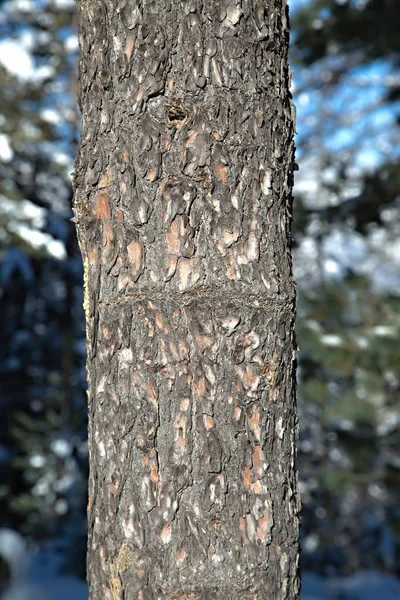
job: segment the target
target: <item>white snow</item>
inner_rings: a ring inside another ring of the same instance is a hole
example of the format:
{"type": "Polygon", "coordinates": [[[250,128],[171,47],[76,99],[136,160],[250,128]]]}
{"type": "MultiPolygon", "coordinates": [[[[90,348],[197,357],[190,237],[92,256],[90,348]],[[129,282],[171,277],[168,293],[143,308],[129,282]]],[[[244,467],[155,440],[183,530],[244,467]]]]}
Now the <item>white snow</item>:
{"type": "Polygon", "coordinates": [[[30,585],[22,583],[16,583],[5,591],[3,595],[1,596],[1,600],[50,600],[48,596],[43,594],[40,590],[30,585]]]}
{"type": "Polygon", "coordinates": [[[379,436],[384,437],[396,430],[400,423],[400,413],[396,410],[385,410],[379,423],[376,429],[376,431],[379,436]]]}
{"type": "Polygon", "coordinates": [[[8,136],[4,134],[0,134],[0,160],[4,162],[9,162],[13,159],[14,153],[9,140],[8,136]]]}
{"type": "Polygon", "coordinates": [[[306,537],[305,538],[302,544],[303,551],[304,550],[308,552],[314,552],[318,547],[320,543],[319,535],[315,534],[311,534],[306,537]]]}
{"type": "Polygon", "coordinates": [[[2,528],[0,531],[0,556],[5,560],[6,560],[10,568],[12,579],[17,580],[23,576],[29,564],[29,560],[26,541],[19,534],[10,529],[2,528]]]}
{"type": "Polygon", "coordinates": [[[60,114],[57,110],[48,108],[41,110],[39,114],[41,118],[45,121],[54,125],[57,125],[61,123],[61,118],[60,114]]]}
{"type": "MultiPolygon", "coordinates": [[[[9,588],[0,598],[0,600],[72,600],[88,600],[87,583],[70,576],[62,576],[58,574],[57,560],[49,545],[47,552],[45,547],[32,558],[25,541],[18,533],[8,529],[0,529],[0,554],[8,563],[10,567],[12,580],[9,588]]],[[[343,600],[398,600],[400,596],[400,580],[391,574],[374,571],[361,571],[349,577],[324,579],[310,571],[303,571],[302,576],[302,583],[301,600],[331,600],[339,597],[343,600]]],[[[309,544],[314,545],[318,541],[309,539],[309,544]]]]}
{"type": "Polygon", "coordinates": [[[32,247],[38,250],[44,249],[51,256],[62,261],[66,256],[66,251],[65,246],[61,241],[53,239],[50,235],[37,230],[35,230],[22,223],[15,222],[17,223],[10,223],[9,228],[27,242],[32,247]]]}
{"type": "Polygon", "coordinates": [[[331,597],[339,597],[345,600],[398,600],[400,597],[400,581],[391,574],[374,571],[360,571],[354,575],[346,578],[336,578],[329,581],[329,586],[331,593],[331,597]]]}
{"type": "Polygon", "coordinates": [[[9,12],[17,11],[22,12],[32,12],[37,9],[37,7],[34,0],[14,0],[7,3],[5,8],[9,12]]]}
{"type": "Polygon", "coordinates": [[[58,240],[51,239],[47,241],[46,247],[49,254],[55,258],[61,260],[65,259],[67,255],[66,252],[65,246],[62,242],[58,240]]]}
{"type": "Polygon", "coordinates": [[[50,445],[51,450],[58,456],[62,458],[67,458],[65,457],[71,456],[70,455],[72,451],[71,445],[67,440],[60,438],[52,441],[50,445]]]}
{"type": "Polygon", "coordinates": [[[32,77],[34,69],[34,63],[32,57],[27,50],[15,41],[10,39],[5,39],[0,42],[0,64],[5,68],[13,75],[23,80],[27,80],[32,77]]]}
{"type": "Polygon", "coordinates": [[[349,577],[343,578],[338,578],[324,579],[311,572],[307,571],[302,573],[302,581],[301,600],[331,600],[339,598],[343,600],[398,600],[400,597],[400,583],[399,579],[390,574],[381,572],[371,571],[361,571],[349,577]]]}
{"type": "Polygon", "coordinates": [[[61,499],[57,500],[54,506],[54,509],[57,515],[63,515],[67,513],[69,508],[68,504],[65,499],[61,499]]]}
{"type": "Polygon", "coordinates": [[[62,152],[57,152],[52,155],[53,161],[59,165],[71,168],[73,167],[73,160],[71,156],[66,153],[62,152]]]}
{"type": "Polygon", "coordinates": [[[327,259],[324,263],[324,268],[326,272],[327,273],[331,275],[341,275],[342,271],[337,261],[331,259],[327,259]]]}
{"type": "Polygon", "coordinates": [[[0,63],[8,72],[24,82],[33,81],[31,82],[40,83],[44,80],[54,77],[55,73],[54,67],[50,65],[43,65],[39,67],[35,67],[33,58],[29,51],[30,45],[35,42],[28,36],[19,40],[7,39],[0,41],[0,63]]]}
{"type": "Polygon", "coordinates": [[[88,594],[86,583],[70,576],[59,576],[48,560],[45,564],[42,555],[38,554],[33,561],[25,540],[15,531],[5,528],[0,530],[0,556],[10,565],[11,579],[8,587],[0,597],[0,600],[72,600],[87,600],[88,594]]]}
{"type": "Polygon", "coordinates": [[[44,466],[46,462],[46,459],[44,455],[40,454],[35,454],[30,456],[29,463],[33,468],[40,468],[44,466]]]}
{"type": "Polygon", "coordinates": [[[37,227],[40,228],[44,226],[46,213],[46,209],[38,206],[29,200],[23,199],[18,205],[19,214],[25,217],[31,221],[33,227],[37,227]]]}
{"type": "Polygon", "coordinates": [[[341,337],[337,335],[333,334],[325,334],[321,336],[321,343],[322,343],[327,346],[334,347],[339,347],[343,345],[343,341],[341,337]]]}
{"type": "Polygon", "coordinates": [[[45,79],[50,79],[54,77],[56,72],[54,67],[50,65],[43,65],[40,67],[35,69],[31,75],[31,79],[35,81],[37,83],[39,83],[45,79]]]}
{"type": "Polygon", "coordinates": [[[392,326],[387,326],[379,325],[372,328],[372,332],[375,336],[384,337],[395,337],[397,334],[397,330],[396,328],[392,326]]]}
{"type": "Polygon", "coordinates": [[[64,42],[64,45],[67,51],[72,52],[74,52],[78,50],[79,46],[78,41],[78,37],[74,34],[66,38],[64,42]]]}
{"type": "Polygon", "coordinates": [[[46,214],[46,209],[39,207],[30,201],[26,199],[16,202],[11,200],[5,196],[0,195],[0,213],[10,216],[13,220],[28,220],[33,227],[40,228],[44,226],[44,221],[46,214]]]}
{"type": "Polygon", "coordinates": [[[52,5],[57,7],[59,9],[74,9],[75,5],[73,0],[52,0],[52,5]]]}

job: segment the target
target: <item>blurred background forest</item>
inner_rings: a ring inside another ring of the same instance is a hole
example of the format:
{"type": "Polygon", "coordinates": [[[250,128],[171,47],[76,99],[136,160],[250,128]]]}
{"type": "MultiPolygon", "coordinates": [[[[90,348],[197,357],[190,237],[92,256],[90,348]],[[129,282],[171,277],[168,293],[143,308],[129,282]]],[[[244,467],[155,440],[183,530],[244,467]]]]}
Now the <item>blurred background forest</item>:
{"type": "MultiPolygon", "coordinates": [[[[300,425],[299,464],[303,506],[302,565],[306,575],[303,597],[326,599],[325,580],[380,573],[400,577],[400,337],[400,7],[397,0],[291,0],[293,94],[297,108],[297,164],[293,230],[296,277],[298,282],[299,408],[300,425]]],[[[79,114],[75,101],[78,43],[74,27],[74,0],[0,0],[0,527],[16,530],[44,555],[52,556],[53,570],[84,577],[87,458],[86,431],[85,331],[82,304],[82,268],[71,211],[71,175],[79,131],[79,114]]],[[[340,588],[343,599],[391,598],[378,576],[366,587],[377,586],[375,596],[340,588]]]]}

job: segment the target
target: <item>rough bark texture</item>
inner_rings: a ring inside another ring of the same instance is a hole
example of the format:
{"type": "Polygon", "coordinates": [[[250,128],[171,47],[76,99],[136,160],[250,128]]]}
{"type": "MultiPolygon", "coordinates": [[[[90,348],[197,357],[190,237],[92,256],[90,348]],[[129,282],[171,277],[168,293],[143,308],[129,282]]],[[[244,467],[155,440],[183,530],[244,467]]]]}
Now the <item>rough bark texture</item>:
{"type": "Polygon", "coordinates": [[[85,268],[90,426],[89,431],[90,457],[88,571],[91,600],[227,600],[290,600],[298,598],[298,496],[294,462],[296,430],[293,333],[295,293],[290,258],[290,214],[294,143],[287,60],[288,30],[285,0],[209,0],[78,0],[82,131],[75,175],[75,213],[85,268]]]}

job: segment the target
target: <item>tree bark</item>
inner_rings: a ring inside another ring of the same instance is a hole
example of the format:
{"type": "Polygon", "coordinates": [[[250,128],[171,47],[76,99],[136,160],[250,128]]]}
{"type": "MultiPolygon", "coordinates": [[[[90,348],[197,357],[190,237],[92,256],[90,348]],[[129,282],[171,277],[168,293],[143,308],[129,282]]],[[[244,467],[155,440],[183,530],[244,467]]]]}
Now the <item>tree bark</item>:
{"type": "Polygon", "coordinates": [[[77,0],[81,54],[79,99],[82,115],[82,132],[75,168],[75,216],[84,265],[88,352],[90,479],[89,484],[88,576],[91,600],[214,600],[278,600],[298,598],[298,493],[294,459],[296,438],[294,317],[295,295],[290,252],[291,198],[294,144],[289,86],[287,9],[285,0],[227,0],[204,2],[197,0],[77,0]]]}

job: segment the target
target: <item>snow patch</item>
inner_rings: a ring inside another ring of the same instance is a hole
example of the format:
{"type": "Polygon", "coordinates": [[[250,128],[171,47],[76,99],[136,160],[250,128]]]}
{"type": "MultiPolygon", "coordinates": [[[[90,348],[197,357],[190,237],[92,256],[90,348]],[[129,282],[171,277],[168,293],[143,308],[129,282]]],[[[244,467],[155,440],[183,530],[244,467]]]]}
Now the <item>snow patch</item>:
{"type": "Polygon", "coordinates": [[[75,35],[71,35],[65,39],[64,43],[65,49],[69,52],[74,52],[78,50],[79,48],[78,37],[75,35]]]}
{"type": "Polygon", "coordinates": [[[32,77],[34,70],[34,63],[32,57],[27,50],[15,41],[7,39],[0,42],[0,64],[13,75],[23,80],[28,80],[32,77]]]}
{"type": "Polygon", "coordinates": [[[40,111],[40,117],[45,121],[51,124],[56,125],[60,124],[61,120],[61,117],[59,112],[53,109],[47,108],[40,111]]]}
{"type": "Polygon", "coordinates": [[[9,140],[8,136],[4,134],[0,134],[0,160],[4,162],[9,162],[13,159],[14,155],[14,153],[9,140]]]}
{"type": "Polygon", "coordinates": [[[333,334],[326,334],[321,336],[321,343],[327,346],[334,347],[340,347],[343,345],[343,341],[341,337],[337,335],[333,334]]]}

